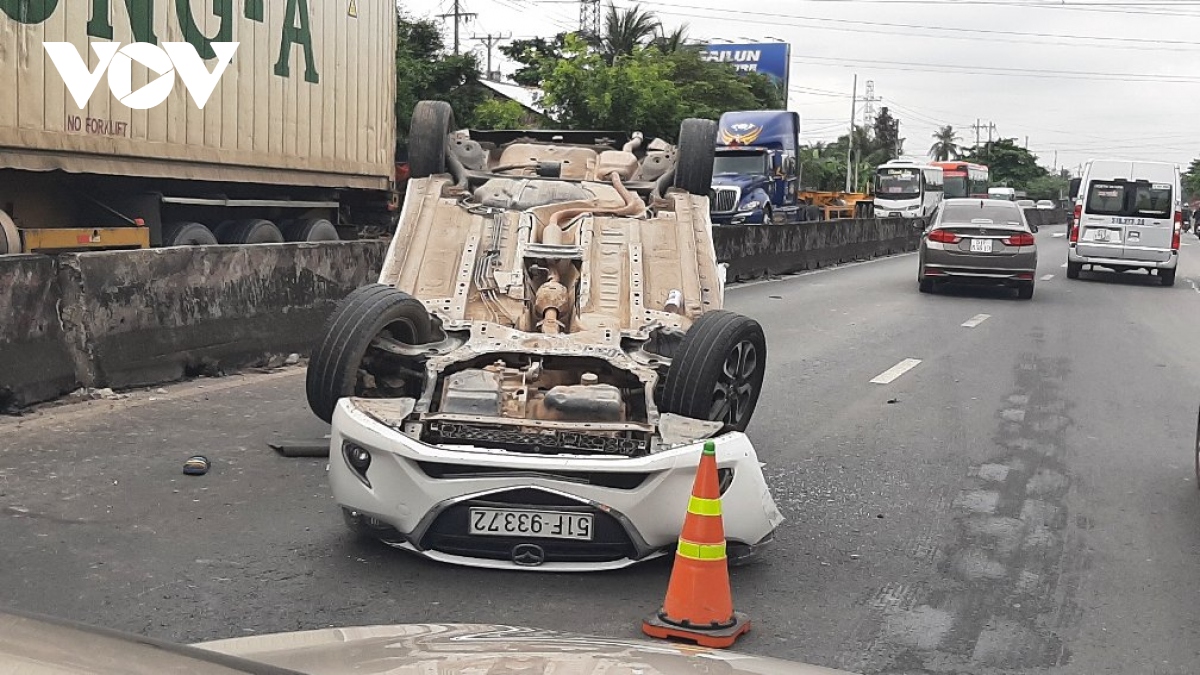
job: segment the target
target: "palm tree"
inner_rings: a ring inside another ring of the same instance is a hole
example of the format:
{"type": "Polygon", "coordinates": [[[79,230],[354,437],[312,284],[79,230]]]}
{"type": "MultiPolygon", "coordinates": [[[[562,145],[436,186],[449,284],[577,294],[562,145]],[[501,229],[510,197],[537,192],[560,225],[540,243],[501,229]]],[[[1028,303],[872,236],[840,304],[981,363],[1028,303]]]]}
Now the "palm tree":
{"type": "Polygon", "coordinates": [[[620,56],[632,54],[635,50],[651,41],[659,32],[661,25],[653,13],[636,5],[624,10],[619,10],[611,3],[608,8],[603,34],[599,39],[599,47],[606,61],[610,63],[620,56]]]}
{"type": "Polygon", "coordinates": [[[929,155],[936,161],[947,161],[961,157],[961,150],[956,141],[961,140],[953,129],[951,125],[945,125],[931,135],[935,140],[929,151],[929,155]]]}
{"type": "Polygon", "coordinates": [[[678,52],[690,47],[688,36],[688,24],[682,24],[669,33],[662,33],[660,25],[660,31],[653,43],[662,51],[667,54],[678,52]]]}

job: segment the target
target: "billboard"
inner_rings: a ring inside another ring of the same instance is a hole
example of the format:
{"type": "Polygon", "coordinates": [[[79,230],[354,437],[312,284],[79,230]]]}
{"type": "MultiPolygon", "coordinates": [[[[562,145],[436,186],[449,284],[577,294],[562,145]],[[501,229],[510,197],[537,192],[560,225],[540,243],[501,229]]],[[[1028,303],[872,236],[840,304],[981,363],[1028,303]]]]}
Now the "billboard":
{"type": "Polygon", "coordinates": [[[730,63],[738,70],[744,72],[756,72],[767,75],[778,85],[786,101],[789,83],[790,65],[790,45],[786,43],[749,43],[745,44],[712,44],[702,47],[702,56],[705,60],[730,63]]]}

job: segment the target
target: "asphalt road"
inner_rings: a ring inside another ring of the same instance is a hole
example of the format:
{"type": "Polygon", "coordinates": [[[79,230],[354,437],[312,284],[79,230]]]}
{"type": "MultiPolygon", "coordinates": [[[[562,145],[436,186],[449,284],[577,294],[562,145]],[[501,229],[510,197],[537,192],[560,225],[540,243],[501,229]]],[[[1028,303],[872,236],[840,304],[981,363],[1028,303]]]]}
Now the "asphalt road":
{"type": "MultiPolygon", "coordinates": [[[[906,255],[728,290],[728,306],[760,319],[768,333],[771,372],[751,432],[786,520],[768,559],[732,573],[736,604],[756,622],[739,649],[868,673],[1196,673],[1200,660],[1200,498],[1191,465],[1200,387],[1200,242],[1188,234],[1177,286],[1167,289],[1142,275],[1084,274],[1085,280],[1065,280],[1063,227],[1043,229],[1038,287],[1032,302],[991,290],[962,290],[927,297],[916,292],[914,255],[906,255]],[[870,382],[907,358],[921,362],[884,385],[870,382]]],[[[129,399],[57,407],[0,422],[0,603],[183,642],[345,624],[444,621],[509,623],[629,637],[663,599],[669,562],[591,576],[470,571],[424,561],[349,537],[327,492],[324,460],[279,458],[265,443],[325,433],[303,403],[303,370],[295,369],[169,386],[168,393],[134,392],[129,399]],[[194,452],[212,457],[214,469],[204,478],[182,476],[181,463],[194,452]]]]}

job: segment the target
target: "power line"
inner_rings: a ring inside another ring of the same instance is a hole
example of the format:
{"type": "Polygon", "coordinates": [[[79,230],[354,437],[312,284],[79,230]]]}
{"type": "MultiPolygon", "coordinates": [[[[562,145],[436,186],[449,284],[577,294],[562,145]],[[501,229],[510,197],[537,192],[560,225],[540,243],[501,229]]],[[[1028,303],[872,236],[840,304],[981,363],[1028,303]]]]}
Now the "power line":
{"type": "Polygon", "coordinates": [[[868,65],[885,70],[928,72],[930,71],[977,76],[1009,76],[1045,79],[1058,79],[1067,78],[1102,81],[1158,82],[1165,83],[1188,84],[1200,83],[1200,78],[1152,73],[1141,74],[1135,73],[1111,73],[1092,71],[1075,71],[994,67],[993,66],[940,64],[936,63],[825,57],[805,55],[793,55],[792,60],[797,62],[822,64],[830,62],[841,67],[850,67],[868,65]]]}
{"type": "Polygon", "coordinates": [[[477,36],[473,35],[471,39],[482,43],[486,49],[486,62],[487,66],[486,73],[488,79],[498,79],[493,77],[492,60],[493,49],[500,41],[511,39],[511,32],[507,35],[491,34],[490,33],[483,36],[477,36]]]}
{"type": "Polygon", "coordinates": [[[454,24],[453,31],[453,47],[455,56],[460,54],[460,25],[479,15],[461,10],[463,6],[461,0],[452,0],[453,11],[439,15],[440,18],[448,18],[453,17],[454,24]]]}

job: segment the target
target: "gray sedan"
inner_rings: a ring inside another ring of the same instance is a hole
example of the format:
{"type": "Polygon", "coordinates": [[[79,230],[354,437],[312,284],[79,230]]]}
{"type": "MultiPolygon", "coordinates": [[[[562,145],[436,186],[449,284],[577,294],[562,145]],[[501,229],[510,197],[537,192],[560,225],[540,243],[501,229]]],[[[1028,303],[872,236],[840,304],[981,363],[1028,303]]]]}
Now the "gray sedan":
{"type": "Polygon", "coordinates": [[[972,199],[948,199],[943,202],[931,225],[925,232],[920,243],[918,284],[921,292],[930,294],[942,283],[986,284],[1015,287],[1021,300],[1033,297],[1037,259],[1036,239],[1021,210],[1015,203],[1002,200],[972,199]]]}

